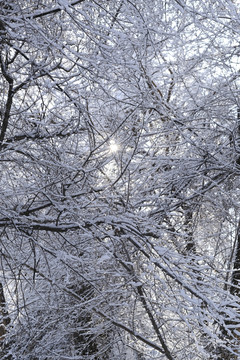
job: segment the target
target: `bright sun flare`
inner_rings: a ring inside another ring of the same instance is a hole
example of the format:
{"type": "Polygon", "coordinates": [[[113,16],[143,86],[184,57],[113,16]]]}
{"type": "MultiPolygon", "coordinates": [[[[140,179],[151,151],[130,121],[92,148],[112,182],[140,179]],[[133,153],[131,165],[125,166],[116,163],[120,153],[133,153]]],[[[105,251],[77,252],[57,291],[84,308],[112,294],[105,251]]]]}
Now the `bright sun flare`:
{"type": "Polygon", "coordinates": [[[117,152],[119,149],[119,145],[113,140],[111,140],[109,147],[110,152],[113,153],[117,152]]]}

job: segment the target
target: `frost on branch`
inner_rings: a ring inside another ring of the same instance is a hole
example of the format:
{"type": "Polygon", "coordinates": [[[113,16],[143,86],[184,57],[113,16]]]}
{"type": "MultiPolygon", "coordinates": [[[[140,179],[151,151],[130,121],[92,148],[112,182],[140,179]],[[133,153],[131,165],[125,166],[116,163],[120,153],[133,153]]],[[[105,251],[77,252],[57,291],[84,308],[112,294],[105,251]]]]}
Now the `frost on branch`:
{"type": "Polygon", "coordinates": [[[67,1],[20,1],[13,3],[0,1],[0,231],[0,336],[1,358],[11,360],[153,360],[236,360],[239,356],[239,268],[240,264],[239,227],[239,52],[238,46],[239,6],[236,2],[208,1],[127,1],[123,0],[94,2],[85,0],[67,1]]]}

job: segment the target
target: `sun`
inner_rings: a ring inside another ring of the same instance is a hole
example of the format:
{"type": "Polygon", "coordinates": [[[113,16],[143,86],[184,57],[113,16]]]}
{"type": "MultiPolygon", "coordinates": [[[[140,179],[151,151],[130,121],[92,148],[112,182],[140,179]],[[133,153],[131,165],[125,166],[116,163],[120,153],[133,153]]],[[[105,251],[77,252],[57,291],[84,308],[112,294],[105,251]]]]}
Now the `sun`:
{"type": "Polygon", "coordinates": [[[120,147],[119,144],[118,144],[113,140],[111,140],[109,145],[109,149],[111,153],[117,153],[115,152],[119,151],[120,147]]]}

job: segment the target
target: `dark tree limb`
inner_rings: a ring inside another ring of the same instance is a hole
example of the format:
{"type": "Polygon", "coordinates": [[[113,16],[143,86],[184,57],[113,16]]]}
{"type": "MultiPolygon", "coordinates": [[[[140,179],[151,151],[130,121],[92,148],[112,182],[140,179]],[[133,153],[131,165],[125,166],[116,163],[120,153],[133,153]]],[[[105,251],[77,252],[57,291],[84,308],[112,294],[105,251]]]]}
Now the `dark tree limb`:
{"type": "Polygon", "coordinates": [[[5,109],[3,116],[1,127],[0,138],[0,144],[2,143],[5,137],[6,131],[8,126],[12,104],[14,94],[13,89],[13,79],[9,74],[7,71],[6,67],[3,60],[1,56],[0,57],[1,70],[4,77],[8,84],[8,92],[6,104],[5,109]]]}

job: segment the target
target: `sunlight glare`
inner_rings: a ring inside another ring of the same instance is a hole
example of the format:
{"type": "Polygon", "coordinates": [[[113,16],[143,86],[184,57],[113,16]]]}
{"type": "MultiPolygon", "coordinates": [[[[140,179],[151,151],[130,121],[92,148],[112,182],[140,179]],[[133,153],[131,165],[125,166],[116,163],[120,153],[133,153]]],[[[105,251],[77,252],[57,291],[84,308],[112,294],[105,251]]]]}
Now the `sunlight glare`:
{"type": "Polygon", "coordinates": [[[109,149],[111,153],[117,153],[115,152],[119,151],[119,145],[113,140],[110,141],[109,149]]]}

